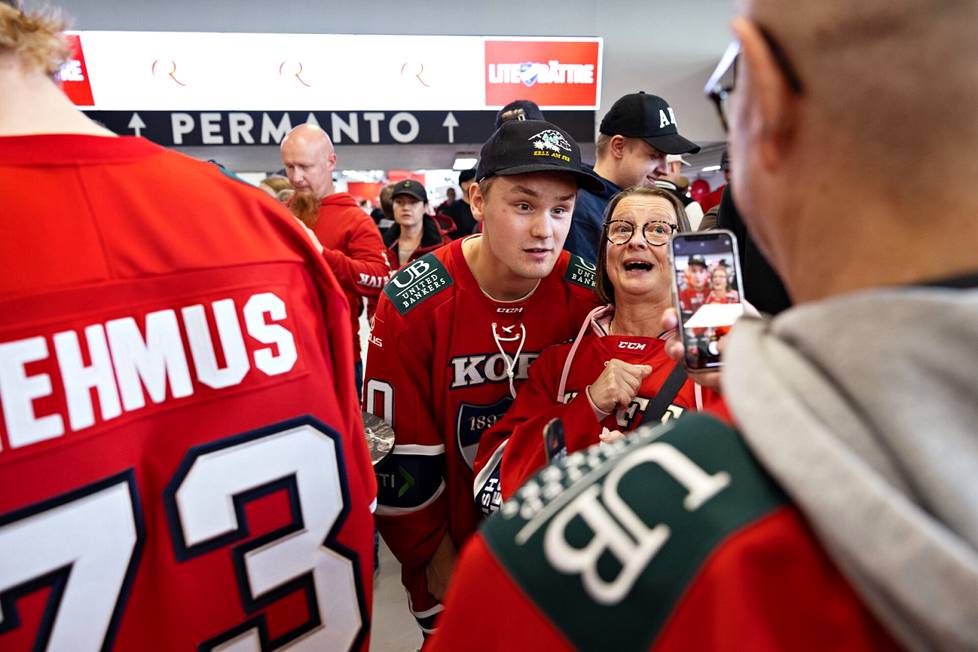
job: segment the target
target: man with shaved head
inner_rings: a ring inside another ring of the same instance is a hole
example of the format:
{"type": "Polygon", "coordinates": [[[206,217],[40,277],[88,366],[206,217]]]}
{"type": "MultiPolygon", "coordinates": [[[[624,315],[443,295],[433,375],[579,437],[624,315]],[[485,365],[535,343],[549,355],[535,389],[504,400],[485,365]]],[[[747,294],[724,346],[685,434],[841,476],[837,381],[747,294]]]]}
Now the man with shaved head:
{"type": "Polygon", "coordinates": [[[724,60],[737,79],[718,69],[709,87],[730,130],[733,196],[752,234],[785,283],[795,305],[771,321],[745,317],[727,338],[722,382],[728,413],[712,417],[695,415],[553,465],[519,490],[463,552],[433,648],[452,649],[859,650],[867,649],[978,650],[978,417],[978,185],[978,4],[973,0],[825,0],[809,3],[745,2],[733,25],[740,53],[724,60]],[[498,628],[479,615],[491,603],[498,628]]]}
{"type": "Polygon", "coordinates": [[[360,208],[355,198],[347,193],[335,193],[332,175],[336,162],[336,154],[330,138],[320,127],[308,123],[295,127],[281,142],[281,157],[289,179],[296,192],[289,206],[313,231],[324,247],[323,255],[339,281],[349,301],[354,338],[355,360],[354,374],[359,393],[362,383],[362,363],[360,355],[359,319],[363,309],[363,297],[373,298],[379,295],[389,272],[383,241],[376,225],[360,208]]]}

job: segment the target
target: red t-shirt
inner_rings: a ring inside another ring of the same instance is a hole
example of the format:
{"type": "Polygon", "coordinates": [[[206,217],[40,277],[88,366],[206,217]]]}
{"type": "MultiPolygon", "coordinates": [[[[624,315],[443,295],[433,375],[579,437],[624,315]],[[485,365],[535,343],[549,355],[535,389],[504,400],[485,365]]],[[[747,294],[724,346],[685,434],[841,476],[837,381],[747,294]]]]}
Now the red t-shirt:
{"type": "Polygon", "coordinates": [[[372,590],[372,502],[377,494],[353,387],[348,307],[334,277],[295,220],[263,192],[224,176],[217,168],[165,150],[142,139],[67,135],[0,137],[0,259],[5,270],[0,279],[0,597],[3,607],[0,649],[189,650],[235,641],[276,646],[299,637],[324,649],[367,649],[372,590]]]}

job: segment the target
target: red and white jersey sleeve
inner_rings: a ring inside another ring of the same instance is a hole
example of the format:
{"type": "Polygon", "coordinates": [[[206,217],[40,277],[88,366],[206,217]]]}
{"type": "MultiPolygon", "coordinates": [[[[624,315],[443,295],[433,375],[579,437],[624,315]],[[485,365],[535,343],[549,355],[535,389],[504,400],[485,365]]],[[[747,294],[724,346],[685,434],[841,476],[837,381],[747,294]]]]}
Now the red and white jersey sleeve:
{"type": "Polygon", "coordinates": [[[797,511],[757,464],[735,431],[708,416],[691,415],[610,445],[582,450],[542,470],[514,493],[463,550],[447,596],[439,630],[429,646],[434,652],[475,649],[488,652],[519,649],[677,651],[858,651],[898,649],[826,555],[797,511]]]}
{"type": "Polygon", "coordinates": [[[377,492],[349,370],[352,365],[348,309],[334,277],[295,220],[263,192],[223,176],[218,169],[134,138],[51,135],[0,138],[1,257],[6,272],[0,276],[0,585],[0,650],[75,649],[168,650],[284,647],[299,640],[322,649],[367,650],[373,561],[371,505],[377,492]]]}
{"type": "Polygon", "coordinates": [[[387,261],[386,250],[378,228],[369,216],[360,209],[355,200],[346,192],[325,197],[322,201],[317,222],[313,230],[324,246],[323,256],[345,291],[364,297],[375,297],[379,295],[391,271],[387,261]]]}
{"type": "Polygon", "coordinates": [[[571,337],[582,319],[595,305],[590,283],[594,273],[563,253],[553,271],[524,301],[496,302],[481,291],[465,261],[460,239],[410,263],[391,278],[381,297],[368,350],[364,391],[364,409],[390,421],[397,436],[392,454],[376,468],[379,489],[377,515],[378,528],[402,566],[402,579],[409,593],[411,610],[424,630],[432,631],[441,606],[427,591],[425,568],[446,531],[459,549],[482,521],[472,498],[472,466],[482,433],[500,418],[512,402],[510,370],[513,388],[519,388],[527,378],[530,367],[543,348],[571,337]]]}
{"type": "Polygon", "coordinates": [[[376,520],[385,540],[401,564],[402,581],[408,592],[411,610],[424,631],[434,630],[434,617],[440,610],[438,603],[428,592],[425,574],[426,565],[448,529],[449,505],[445,492],[445,446],[439,424],[431,407],[432,381],[427,362],[431,357],[426,345],[432,339],[424,337],[425,324],[408,327],[397,319],[396,309],[382,296],[375,317],[370,339],[363,397],[365,410],[387,420],[395,428],[396,442],[390,458],[381,463],[376,470],[379,490],[376,520]]]}

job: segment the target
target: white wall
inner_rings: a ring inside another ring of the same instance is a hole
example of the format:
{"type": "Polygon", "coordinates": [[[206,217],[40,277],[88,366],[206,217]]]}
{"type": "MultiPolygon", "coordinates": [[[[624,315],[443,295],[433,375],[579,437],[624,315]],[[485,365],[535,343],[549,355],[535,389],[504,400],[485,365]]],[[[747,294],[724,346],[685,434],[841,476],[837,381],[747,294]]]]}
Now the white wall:
{"type": "MultiPolygon", "coordinates": [[[[666,97],[675,108],[682,134],[705,145],[724,138],[711,106],[703,98],[702,87],[730,39],[728,26],[732,13],[732,0],[492,0],[480,2],[418,2],[383,0],[356,3],[334,0],[299,0],[278,4],[248,0],[213,4],[196,0],[128,0],[52,0],[73,16],[75,29],[188,31],[498,35],[602,36],[605,40],[603,89],[598,119],[622,95],[642,89],[666,97]]],[[[443,167],[450,164],[455,147],[395,147],[367,146],[345,153],[350,167],[443,167]]],[[[264,169],[277,160],[275,148],[209,148],[208,156],[230,161],[233,168],[253,160],[252,169],[264,169]]],[[[719,161],[719,151],[712,150],[693,160],[694,164],[711,164],[719,161]]]]}

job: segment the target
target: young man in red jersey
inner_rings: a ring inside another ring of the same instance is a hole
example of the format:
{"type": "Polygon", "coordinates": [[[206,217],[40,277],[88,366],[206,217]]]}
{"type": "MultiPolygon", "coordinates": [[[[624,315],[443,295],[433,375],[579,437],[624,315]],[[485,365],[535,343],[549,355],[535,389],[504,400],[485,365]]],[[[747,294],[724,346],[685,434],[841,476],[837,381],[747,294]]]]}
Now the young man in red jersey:
{"type": "Polygon", "coordinates": [[[299,224],[266,193],[223,175],[218,168],[165,150],[141,138],[117,137],[77,112],[51,78],[68,53],[57,21],[0,3],[0,262],[0,547],[0,649],[151,650],[278,648],[296,640],[328,650],[367,650],[372,590],[373,531],[370,505],[377,495],[351,376],[352,356],[347,303],[335,279],[299,224]]]}
{"type": "MultiPolygon", "coordinates": [[[[978,650],[978,408],[978,378],[973,367],[978,343],[978,175],[978,145],[977,4],[972,0],[865,0],[854,13],[851,1],[796,3],[788,13],[780,0],[745,0],[733,25],[738,41],[709,87],[729,121],[734,197],[752,236],[777,271],[795,304],[772,320],[742,317],[725,341],[722,386],[730,414],[721,419],[697,414],[642,432],[607,449],[593,448],[546,468],[516,492],[462,553],[434,649],[441,650],[767,650],[978,650]],[[926,177],[908,186],[902,171],[912,166],[926,177]],[[938,71],[922,52],[946,62],[938,71]],[[939,197],[919,190],[940,183],[939,197]],[[860,178],[860,184],[838,184],[839,178],[860,178]]],[[[671,356],[682,356],[682,342],[672,342],[671,356]]]]}
{"type": "Polygon", "coordinates": [[[480,520],[472,495],[472,465],[481,434],[505,412],[534,359],[545,347],[570,337],[595,302],[593,290],[594,266],[561,251],[579,187],[596,188],[596,178],[581,170],[579,148],[566,132],[545,121],[515,121],[504,123],[482,148],[477,181],[469,190],[473,214],[484,226],[483,233],[459,240],[409,264],[390,280],[382,295],[370,341],[364,396],[365,409],[390,421],[397,437],[393,453],[377,470],[379,485],[378,523],[385,540],[400,561],[412,612],[425,632],[430,633],[454,564],[455,552],[475,530],[480,520]]]}

